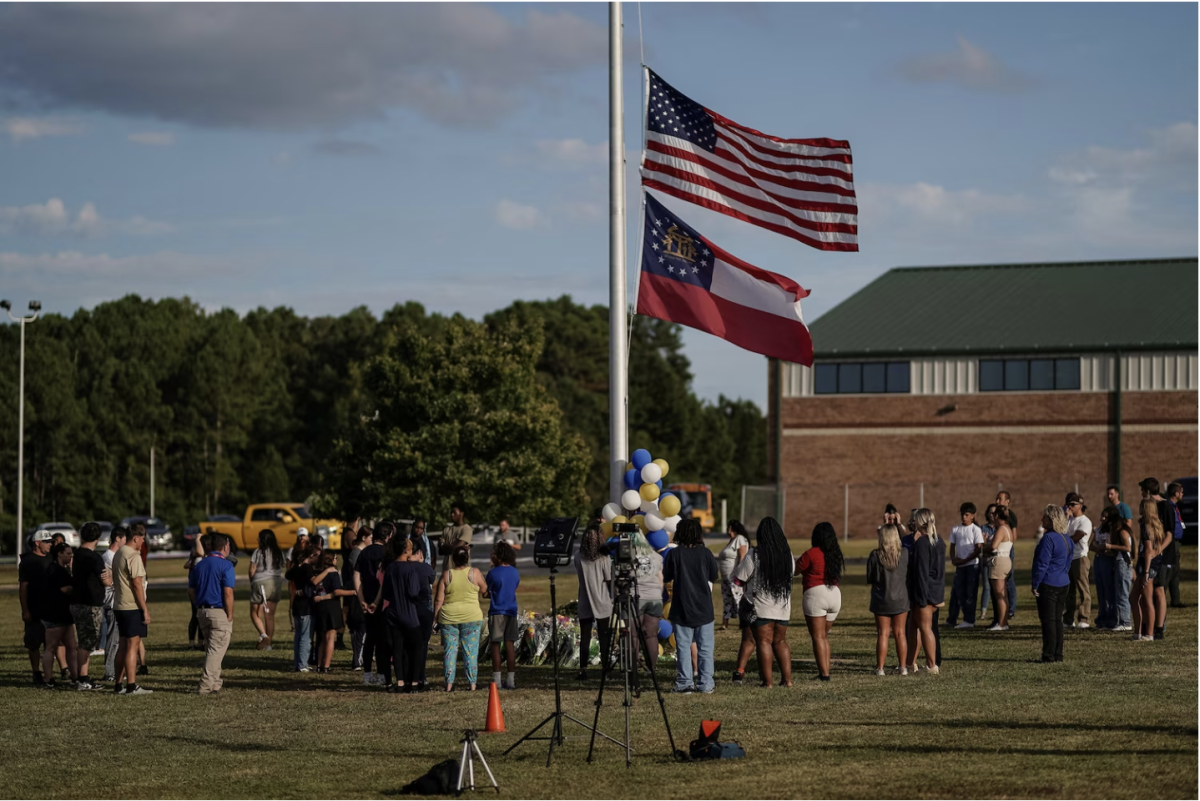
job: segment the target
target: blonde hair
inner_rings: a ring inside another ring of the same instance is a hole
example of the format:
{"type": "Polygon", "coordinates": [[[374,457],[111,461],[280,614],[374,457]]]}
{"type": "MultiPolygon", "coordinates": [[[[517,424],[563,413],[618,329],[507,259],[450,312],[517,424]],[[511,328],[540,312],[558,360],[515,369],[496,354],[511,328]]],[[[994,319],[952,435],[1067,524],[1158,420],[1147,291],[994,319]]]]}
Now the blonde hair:
{"type": "Polygon", "coordinates": [[[1060,533],[1065,533],[1067,528],[1067,520],[1066,515],[1062,508],[1055,504],[1048,504],[1044,510],[1044,516],[1048,517],[1051,523],[1051,530],[1060,533]]]}
{"type": "Polygon", "coordinates": [[[878,549],[880,553],[879,560],[887,570],[894,570],[897,566],[900,558],[901,544],[898,526],[892,524],[886,524],[880,527],[878,534],[878,549]]]}
{"type": "Polygon", "coordinates": [[[1157,503],[1153,498],[1141,500],[1140,509],[1142,522],[1151,541],[1156,548],[1161,550],[1169,535],[1165,531],[1158,513],[1157,503]]]}
{"type": "Polygon", "coordinates": [[[924,532],[930,539],[934,543],[938,542],[938,535],[935,522],[935,516],[932,510],[926,508],[922,508],[917,510],[914,516],[914,521],[918,530],[924,532]]]}

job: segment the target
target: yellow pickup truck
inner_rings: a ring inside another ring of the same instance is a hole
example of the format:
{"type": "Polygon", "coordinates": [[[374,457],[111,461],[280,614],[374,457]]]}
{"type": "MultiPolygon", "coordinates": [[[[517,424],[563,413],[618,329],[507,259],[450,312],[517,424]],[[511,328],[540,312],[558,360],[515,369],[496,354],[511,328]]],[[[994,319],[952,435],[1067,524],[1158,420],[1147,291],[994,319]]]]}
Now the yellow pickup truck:
{"type": "Polygon", "coordinates": [[[224,534],[231,538],[235,548],[250,552],[257,548],[258,536],[263,529],[274,531],[279,548],[290,548],[295,544],[297,530],[301,527],[321,536],[327,549],[340,550],[342,525],[339,521],[315,519],[310,510],[304,503],[294,502],[290,503],[267,503],[248,506],[241,522],[200,522],[199,527],[202,534],[213,532],[224,534]]]}

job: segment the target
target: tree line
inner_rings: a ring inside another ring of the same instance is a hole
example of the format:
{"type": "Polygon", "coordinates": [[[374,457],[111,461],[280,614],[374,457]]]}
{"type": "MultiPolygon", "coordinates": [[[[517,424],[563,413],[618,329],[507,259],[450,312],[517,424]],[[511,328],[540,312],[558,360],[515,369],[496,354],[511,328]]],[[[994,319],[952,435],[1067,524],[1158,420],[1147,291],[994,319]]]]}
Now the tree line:
{"type": "MultiPolygon", "coordinates": [[[[422,514],[440,522],[455,501],[465,502],[476,522],[508,514],[516,522],[535,523],[546,515],[586,513],[608,501],[608,311],[604,306],[585,307],[567,297],[541,302],[516,302],[479,320],[428,313],[418,302],[399,303],[377,317],[362,306],[340,316],[304,317],[287,308],[208,312],[187,298],[152,301],[132,295],[71,315],[47,314],[26,327],[25,528],[50,520],[118,519],[149,512],[151,447],[155,452],[155,512],[177,530],[214,513],[240,513],[249,502],[310,499],[322,515],[341,517],[422,514]]],[[[635,316],[630,340],[630,447],[646,447],[672,463],[671,480],[712,483],[714,498],[735,498],[742,484],[764,482],[767,426],[757,405],[743,400],[702,401],[695,396],[678,325],[635,316]]],[[[0,422],[0,457],[11,467],[0,475],[0,527],[6,552],[13,549],[15,525],[19,326],[0,326],[0,422]]]]}

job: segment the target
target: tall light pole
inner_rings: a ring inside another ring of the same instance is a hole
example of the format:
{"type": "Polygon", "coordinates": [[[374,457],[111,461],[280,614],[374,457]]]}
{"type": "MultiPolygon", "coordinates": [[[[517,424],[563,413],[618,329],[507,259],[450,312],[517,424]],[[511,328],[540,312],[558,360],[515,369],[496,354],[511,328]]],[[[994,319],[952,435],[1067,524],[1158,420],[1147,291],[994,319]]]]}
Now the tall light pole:
{"type": "Polygon", "coordinates": [[[12,321],[20,323],[19,406],[18,468],[16,554],[19,563],[23,544],[23,485],[24,399],[25,330],[25,324],[36,319],[41,309],[41,303],[35,300],[29,302],[30,315],[13,317],[11,303],[7,300],[0,300],[0,308],[4,309],[12,321]]]}

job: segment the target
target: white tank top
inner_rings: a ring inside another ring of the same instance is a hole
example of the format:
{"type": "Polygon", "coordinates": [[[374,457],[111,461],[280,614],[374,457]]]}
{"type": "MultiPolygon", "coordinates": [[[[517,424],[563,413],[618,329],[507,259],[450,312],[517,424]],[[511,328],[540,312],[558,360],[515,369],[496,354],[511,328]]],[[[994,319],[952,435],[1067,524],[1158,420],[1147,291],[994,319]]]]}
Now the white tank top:
{"type": "Polygon", "coordinates": [[[998,547],[997,552],[998,556],[1011,558],[1011,555],[1013,544],[1010,540],[1002,543],[998,547]]]}

